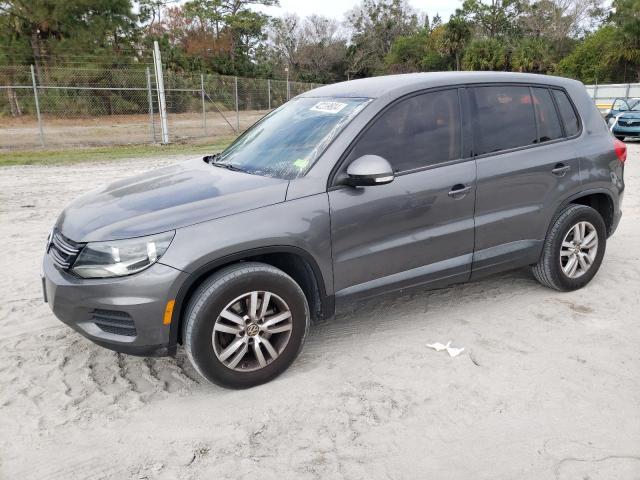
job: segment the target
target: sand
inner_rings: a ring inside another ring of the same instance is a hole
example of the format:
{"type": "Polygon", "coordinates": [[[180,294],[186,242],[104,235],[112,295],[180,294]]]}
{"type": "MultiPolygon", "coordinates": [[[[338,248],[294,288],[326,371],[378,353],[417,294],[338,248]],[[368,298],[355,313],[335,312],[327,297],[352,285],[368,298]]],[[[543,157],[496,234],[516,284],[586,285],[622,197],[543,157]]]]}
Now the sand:
{"type": "Polygon", "coordinates": [[[202,382],[180,349],[177,358],[147,359],[124,356],[102,349],[58,322],[41,299],[39,274],[46,235],[64,204],[92,187],[186,157],[174,157],[163,161],[143,159],[62,166],[0,168],[0,288],[4,300],[0,305],[0,479],[8,479],[338,479],[561,479],[620,480],[640,478],[640,155],[640,145],[631,143],[626,172],[627,190],[620,229],[609,242],[602,269],[588,287],[573,293],[558,293],[540,286],[525,269],[446,289],[380,298],[350,308],[331,321],[315,326],[299,359],[285,374],[269,384],[246,391],[225,390],[202,382]],[[455,359],[426,347],[427,343],[450,341],[466,350],[455,359]]]}

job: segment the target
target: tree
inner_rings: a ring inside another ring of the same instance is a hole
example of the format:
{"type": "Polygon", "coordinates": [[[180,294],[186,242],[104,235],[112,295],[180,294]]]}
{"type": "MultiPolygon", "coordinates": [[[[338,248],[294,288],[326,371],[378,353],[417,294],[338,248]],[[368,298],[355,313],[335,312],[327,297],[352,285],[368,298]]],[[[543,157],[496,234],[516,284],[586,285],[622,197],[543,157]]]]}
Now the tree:
{"type": "Polygon", "coordinates": [[[76,0],[63,2],[54,0],[33,1],[29,0],[0,0],[0,12],[3,18],[3,23],[9,28],[0,34],[5,37],[12,37],[16,43],[23,45],[28,41],[31,51],[31,59],[34,63],[39,80],[43,81],[46,62],[53,63],[57,54],[74,54],[98,53],[109,58],[115,58],[123,51],[130,52],[137,38],[138,28],[136,23],[137,17],[133,12],[131,0],[76,0]]]}
{"type": "Polygon", "coordinates": [[[640,81],[640,0],[614,0],[613,4],[614,12],[610,18],[618,28],[618,34],[621,44],[621,48],[616,49],[613,54],[616,59],[630,69],[635,70],[636,81],[640,81]]]}
{"type": "Polygon", "coordinates": [[[486,37],[491,39],[498,38],[507,38],[517,35],[518,24],[517,20],[522,12],[523,4],[520,0],[491,0],[487,3],[480,0],[465,0],[461,9],[456,11],[456,16],[462,18],[475,27],[476,33],[479,37],[486,37]]]}
{"type": "Polygon", "coordinates": [[[343,34],[338,23],[334,20],[314,14],[302,21],[297,15],[287,15],[273,21],[270,36],[271,46],[273,50],[276,63],[282,72],[288,66],[292,77],[301,80],[322,83],[343,80],[346,68],[346,39],[343,34]]]}
{"type": "Polygon", "coordinates": [[[585,37],[570,54],[559,62],[557,70],[559,74],[579,79],[587,83],[601,83],[614,82],[621,78],[624,67],[617,58],[620,47],[620,41],[619,33],[615,26],[608,25],[585,37]]]}
{"type": "Polygon", "coordinates": [[[420,32],[410,36],[399,37],[393,44],[389,53],[385,59],[388,73],[408,73],[421,71],[423,58],[427,55],[429,31],[425,28],[420,32]]]}
{"type": "Polygon", "coordinates": [[[549,45],[545,39],[541,38],[530,38],[528,37],[521,40],[516,46],[511,57],[511,65],[513,69],[519,72],[544,73],[552,69],[553,63],[549,45]]]}
{"type": "Polygon", "coordinates": [[[439,47],[441,52],[446,55],[455,57],[455,66],[456,70],[460,70],[461,66],[461,60],[464,50],[470,39],[472,34],[471,27],[467,21],[459,15],[454,15],[446,25],[439,47]]]}
{"type": "MultiPolygon", "coordinates": [[[[169,64],[173,67],[183,67],[187,65],[193,68],[216,71],[221,73],[237,75],[252,75],[261,68],[254,62],[266,39],[266,27],[269,21],[269,17],[250,8],[255,5],[273,6],[278,4],[278,0],[190,0],[181,7],[174,7],[167,9],[164,19],[157,24],[148,24],[148,34],[156,40],[166,36],[166,42],[174,48],[182,51],[173,51],[167,56],[176,62],[169,64]]],[[[261,58],[265,56],[260,52],[261,58]]]]}
{"type": "Polygon", "coordinates": [[[592,29],[594,22],[601,25],[605,12],[602,6],[602,0],[539,0],[525,4],[522,14],[519,19],[520,29],[524,37],[542,38],[553,51],[559,56],[565,56],[572,45],[572,39],[583,36],[592,29]]]}
{"type": "Polygon", "coordinates": [[[351,43],[349,50],[349,75],[358,77],[374,75],[385,72],[385,64],[384,60],[391,50],[393,44],[398,38],[414,34],[418,31],[419,19],[418,15],[409,5],[406,0],[363,0],[361,5],[357,7],[349,13],[347,22],[352,32],[351,43]]]}
{"type": "Polygon", "coordinates": [[[497,39],[493,38],[474,40],[470,43],[463,57],[463,66],[465,70],[489,70],[493,71],[506,70],[508,63],[508,53],[504,44],[497,39]]]}

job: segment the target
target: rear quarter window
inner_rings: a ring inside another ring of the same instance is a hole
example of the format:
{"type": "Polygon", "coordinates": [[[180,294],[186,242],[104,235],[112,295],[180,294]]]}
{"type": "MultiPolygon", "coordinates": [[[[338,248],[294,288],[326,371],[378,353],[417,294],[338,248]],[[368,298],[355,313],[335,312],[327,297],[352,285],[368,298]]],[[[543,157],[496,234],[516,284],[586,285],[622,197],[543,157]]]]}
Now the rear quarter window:
{"type": "Polygon", "coordinates": [[[553,90],[554,97],[555,97],[559,112],[565,128],[565,136],[570,137],[576,135],[580,129],[580,123],[577,115],[566,93],[559,90],[553,90]]]}
{"type": "Polygon", "coordinates": [[[532,87],[533,98],[539,134],[539,141],[542,143],[562,138],[563,134],[562,126],[558,117],[551,94],[547,88],[532,87]]]}

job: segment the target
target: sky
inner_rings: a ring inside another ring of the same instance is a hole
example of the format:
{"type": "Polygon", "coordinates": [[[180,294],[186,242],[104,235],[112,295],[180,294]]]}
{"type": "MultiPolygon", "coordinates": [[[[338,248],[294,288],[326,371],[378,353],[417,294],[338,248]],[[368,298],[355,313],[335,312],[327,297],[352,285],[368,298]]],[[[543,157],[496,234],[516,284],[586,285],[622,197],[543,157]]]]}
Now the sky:
{"type": "MultiPolygon", "coordinates": [[[[261,7],[260,10],[274,16],[280,16],[285,13],[292,12],[304,17],[315,13],[324,16],[334,18],[341,21],[345,19],[345,14],[362,1],[358,0],[280,0],[280,7],[261,7]]],[[[454,13],[455,9],[461,6],[463,0],[409,0],[409,2],[415,9],[428,14],[432,19],[438,12],[444,21],[448,20],[449,16],[454,13]]]]}

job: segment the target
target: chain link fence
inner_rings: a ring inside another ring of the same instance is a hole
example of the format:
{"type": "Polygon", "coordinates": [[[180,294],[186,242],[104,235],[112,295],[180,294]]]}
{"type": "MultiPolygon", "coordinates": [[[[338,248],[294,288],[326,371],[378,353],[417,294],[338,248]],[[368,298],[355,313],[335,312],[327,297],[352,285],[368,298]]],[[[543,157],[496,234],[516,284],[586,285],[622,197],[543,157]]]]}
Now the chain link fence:
{"type": "MultiPolygon", "coordinates": [[[[159,94],[154,66],[142,66],[124,69],[78,69],[63,67],[50,67],[40,70],[27,66],[0,66],[0,150],[41,147],[92,146],[157,143],[162,141],[159,94]]],[[[237,77],[164,71],[164,86],[169,142],[183,142],[235,135],[250,126],[267,113],[296,95],[320,86],[315,84],[237,77]]]]}

